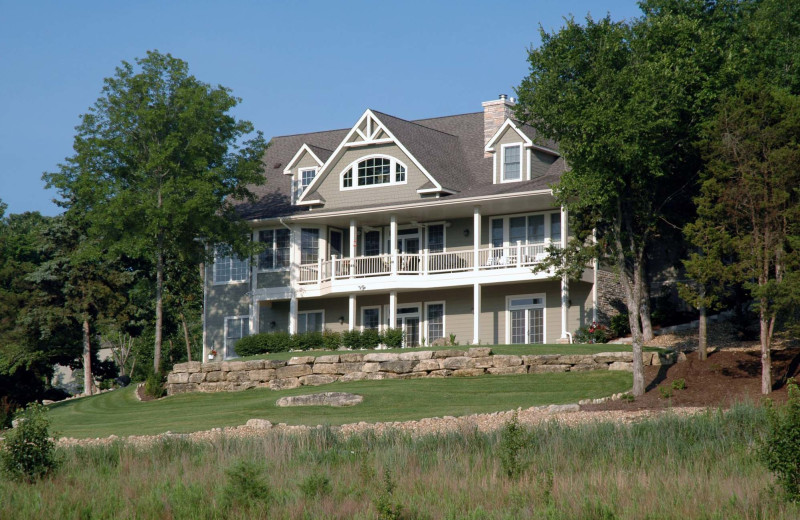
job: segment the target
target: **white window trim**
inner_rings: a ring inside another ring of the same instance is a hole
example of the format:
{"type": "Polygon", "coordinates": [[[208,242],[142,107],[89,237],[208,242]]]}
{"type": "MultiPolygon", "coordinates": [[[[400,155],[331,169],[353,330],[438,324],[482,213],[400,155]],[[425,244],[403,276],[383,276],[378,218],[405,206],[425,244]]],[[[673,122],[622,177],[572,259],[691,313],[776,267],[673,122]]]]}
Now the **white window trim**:
{"type": "Polygon", "coordinates": [[[501,145],[500,164],[500,183],[522,182],[525,178],[523,167],[523,143],[519,142],[515,143],[503,144],[501,145]],[[506,179],[505,164],[506,149],[514,147],[519,148],[519,159],[520,163],[519,168],[519,179],[506,179]]]}
{"type": "MultiPolygon", "coordinates": [[[[512,299],[525,298],[541,298],[543,303],[531,305],[532,306],[518,307],[521,309],[536,309],[541,308],[543,311],[542,322],[543,330],[543,344],[547,344],[547,304],[546,293],[535,293],[533,294],[512,295],[506,296],[505,307],[505,344],[510,345],[511,343],[511,311],[512,311],[510,303],[512,299]]],[[[526,334],[526,342],[529,335],[530,334],[526,334]]]]}
{"type": "MultiPolygon", "coordinates": [[[[250,266],[249,259],[245,259],[245,272],[246,274],[244,279],[221,281],[216,281],[215,271],[216,271],[217,258],[218,256],[216,250],[214,256],[214,261],[212,262],[211,269],[212,286],[227,285],[247,283],[249,281],[250,271],[250,266]]],[[[230,262],[235,254],[232,251],[231,254],[223,257],[230,262]]]]}
{"type": "Polygon", "coordinates": [[[299,265],[311,265],[302,263],[302,255],[303,247],[302,240],[303,230],[317,230],[318,234],[317,251],[318,259],[325,259],[326,245],[325,234],[322,227],[310,225],[311,226],[301,226],[297,231],[298,236],[297,241],[297,257],[299,265]]]}
{"type": "Polygon", "coordinates": [[[429,235],[428,231],[431,226],[436,226],[441,225],[443,228],[443,252],[447,252],[447,232],[448,226],[446,221],[437,221],[433,222],[428,222],[424,223],[425,233],[424,241],[425,249],[429,249],[429,235]]]}
{"type": "Polygon", "coordinates": [[[366,256],[366,232],[375,232],[379,233],[378,246],[379,251],[378,256],[383,254],[383,244],[384,234],[382,228],[375,228],[364,231],[362,227],[362,239],[359,241],[361,245],[360,250],[361,256],[366,256]]]}
{"type": "Polygon", "coordinates": [[[383,311],[380,305],[375,306],[363,306],[361,309],[361,325],[360,329],[362,332],[366,330],[365,325],[365,311],[377,309],[378,311],[378,317],[379,317],[377,330],[382,333],[383,327],[383,311]]]}
{"type": "Polygon", "coordinates": [[[339,175],[339,187],[340,191],[345,191],[363,189],[378,188],[388,186],[404,185],[408,184],[410,172],[408,166],[402,161],[392,156],[385,154],[370,154],[359,158],[352,162],[341,171],[339,175]],[[390,182],[385,183],[361,186],[358,185],[358,163],[372,158],[382,158],[390,160],[390,182]],[[406,169],[405,181],[396,182],[396,165],[398,164],[406,169]],[[344,188],[343,183],[344,175],[351,170],[353,171],[353,186],[344,188]]]}
{"type": "MultiPolygon", "coordinates": [[[[291,265],[292,231],[289,231],[289,245],[288,247],[290,255],[290,264],[285,267],[261,268],[260,265],[260,259],[256,256],[254,264],[256,273],[282,272],[291,270],[291,265]]],[[[286,228],[272,228],[268,229],[260,229],[254,232],[255,237],[257,237],[260,243],[260,233],[263,231],[273,231],[273,254],[277,249],[275,239],[276,231],[286,228]]]]}
{"type": "MultiPolygon", "coordinates": [[[[446,317],[446,301],[442,300],[443,301],[437,301],[425,302],[424,307],[425,314],[424,317],[424,326],[425,334],[427,335],[429,331],[428,314],[428,307],[432,305],[436,305],[441,304],[443,309],[442,322],[442,337],[445,338],[447,337],[446,317]]],[[[428,346],[430,346],[431,342],[430,338],[427,336],[428,346]]]]}
{"type": "MultiPolygon", "coordinates": [[[[417,340],[419,345],[422,346],[422,339],[426,330],[425,323],[426,319],[424,315],[423,316],[424,307],[422,302],[415,302],[411,303],[397,303],[396,319],[400,317],[399,309],[404,308],[413,307],[417,307],[417,313],[419,320],[419,334],[417,340]]],[[[391,324],[392,329],[397,327],[396,321],[394,324],[391,324]]]]}
{"type": "Polygon", "coordinates": [[[298,318],[297,329],[299,331],[300,316],[306,315],[310,314],[321,313],[321,331],[324,331],[326,327],[325,326],[326,323],[325,318],[325,313],[324,309],[317,309],[315,310],[311,310],[299,311],[297,314],[298,318]]]}
{"type": "MultiPolygon", "coordinates": [[[[503,221],[503,247],[509,247],[516,246],[516,243],[510,243],[510,226],[509,219],[517,217],[526,217],[526,238],[527,236],[527,217],[531,216],[542,215],[544,216],[545,235],[544,240],[541,244],[552,244],[550,215],[555,214],[560,216],[560,212],[548,211],[533,212],[490,217],[488,229],[489,229],[489,247],[496,247],[492,245],[492,221],[503,221]]],[[[563,229],[562,234],[563,237],[563,229]]]]}
{"type": "MultiPolygon", "coordinates": [[[[228,338],[229,320],[238,320],[245,319],[252,320],[250,315],[240,315],[236,316],[227,316],[224,318],[223,337],[223,359],[232,359],[232,357],[228,355],[228,346],[227,342],[228,338]]],[[[248,336],[250,334],[251,326],[252,325],[249,321],[247,331],[248,336]]],[[[242,338],[247,337],[243,335],[242,338]]]]}

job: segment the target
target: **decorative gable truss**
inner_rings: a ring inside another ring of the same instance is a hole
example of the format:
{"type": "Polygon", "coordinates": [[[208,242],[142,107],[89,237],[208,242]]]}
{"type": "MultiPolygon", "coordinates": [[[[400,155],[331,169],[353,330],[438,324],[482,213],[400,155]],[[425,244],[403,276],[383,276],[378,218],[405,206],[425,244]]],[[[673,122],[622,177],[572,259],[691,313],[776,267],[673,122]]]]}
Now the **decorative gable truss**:
{"type": "MultiPolygon", "coordinates": [[[[505,121],[490,139],[485,146],[484,151],[493,154],[497,153],[497,144],[506,133],[510,129],[518,135],[521,143],[526,151],[526,157],[525,162],[527,166],[525,176],[518,180],[530,180],[531,176],[531,166],[532,162],[531,151],[533,149],[542,151],[557,156],[561,156],[558,152],[549,148],[535,144],[531,138],[527,136],[515,122],[508,117],[505,121]]],[[[496,157],[493,158],[493,183],[503,182],[501,172],[498,172],[498,161],[496,157]]],[[[504,158],[500,156],[500,162],[504,158]]],[[[501,145],[504,147],[510,145],[501,145]]]]}
{"type": "Polygon", "coordinates": [[[333,153],[321,167],[313,181],[298,199],[297,204],[302,205],[312,205],[324,203],[319,197],[309,198],[330,173],[334,165],[337,164],[344,152],[349,149],[384,144],[394,144],[401,149],[429,181],[422,187],[416,191],[420,194],[442,192],[448,192],[427,170],[419,161],[393,134],[385,124],[381,122],[377,115],[368,109],[351,129],[333,153]]]}

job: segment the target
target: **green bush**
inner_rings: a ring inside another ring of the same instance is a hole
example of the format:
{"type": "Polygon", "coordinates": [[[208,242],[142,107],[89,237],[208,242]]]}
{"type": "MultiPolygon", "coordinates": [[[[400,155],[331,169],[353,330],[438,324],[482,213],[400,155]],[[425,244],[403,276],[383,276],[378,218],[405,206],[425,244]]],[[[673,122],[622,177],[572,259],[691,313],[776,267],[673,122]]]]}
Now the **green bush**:
{"type": "Polygon", "coordinates": [[[301,483],[299,487],[305,498],[312,499],[330,494],[332,488],[330,480],[326,475],[318,473],[314,473],[305,478],[301,483]]]}
{"type": "Polygon", "coordinates": [[[515,412],[512,417],[504,426],[501,432],[501,437],[498,445],[500,461],[503,473],[510,478],[516,478],[521,474],[524,469],[524,463],[523,459],[525,444],[525,432],[519,422],[517,413],[515,412]]]}
{"type": "Polygon", "coordinates": [[[285,332],[273,332],[271,333],[262,333],[244,337],[237,341],[235,348],[238,355],[243,356],[248,356],[268,353],[281,352],[286,352],[294,348],[294,342],[292,336],[285,332]]]}
{"type": "Polygon", "coordinates": [[[342,332],[342,344],[346,347],[352,349],[361,349],[361,332],[355,329],[354,330],[350,330],[342,332]]]}
{"type": "Polygon", "coordinates": [[[382,338],[382,342],[386,347],[391,348],[398,348],[402,347],[403,337],[403,332],[401,328],[389,328],[384,331],[382,338]]]}
{"type": "Polygon", "coordinates": [[[297,350],[318,350],[324,348],[324,341],[323,334],[320,332],[309,331],[303,333],[295,334],[292,338],[292,347],[297,350]]]}
{"type": "Polygon", "coordinates": [[[766,400],[767,422],[767,433],[760,446],[760,455],[767,468],[774,473],[787,498],[792,501],[800,501],[800,390],[794,380],[790,380],[788,386],[789,399],[786,405],[782,407],[776,407],[771,400],[766,400]]]}
{"type": "Polygon", "coordinates": [[[159,372],[152,372],[146,379],[144,388],[147,395],[157,399],[166,396],[166,388],[164,384],[165,381],[163,375],[159,372]]]}
{"type": "Polygon", "coordinates": [[[226,470],[227,482],[222,491],[222,504],[225,509],[234,506],[248,508],[255,506],[263,510],[268,509],[270,499],[272,495],[269,484],[266,479],[262,468],[253,462],[242,460],[226,470]]]}
{"type": "Polygon", "coordinates": [[[380,334],[377,330],[373,329],[365,329],[361,335],[361,349],[374,349],[378,347],[381,342],[380,334]]]}
{"type": "Polygon", "coordinates": [[[574,334],[574,340],[576,343],[595,344],[608,342],[610,338],[610,330],[604,325],[599,325],[594,322],[588,327],[584,326],[580,327],[574,334]]]}
{"type": "Polygon", "coordinates": [[[686,389],[686,383],[685,379],[681,378],[677,379],[675,379],[672,383],[672,389],[677,390],[682,390],[686,389]]]}
{"type": "Polygon", "coordinates": [[[51,438],[49,431],[49,420],[47,416],[47,408],[37,403],[33,403],[17,416],[20,421],[17,427],[7,433],[0,454],[0,460],[4,470],[11,479],[31,482],[51,473],[57,469],[59,462],[55,452],[55,443],[51,438]]]}
{"type": "Polygon", "coordinates": [[[323,340],[323,348],[326,350],[336,350],[342,346],[342,334],[338,332],[332,331],[328,329],[325,329],[322,334],[323,340]]]}
{"type": "Polygon", "coordinates": [[[621,337],[626,336],[630,333],[630,329],[629,318],[627,313],[621,313],[611,317],[609,328],[611,334],[615,337],[621,337]]]}

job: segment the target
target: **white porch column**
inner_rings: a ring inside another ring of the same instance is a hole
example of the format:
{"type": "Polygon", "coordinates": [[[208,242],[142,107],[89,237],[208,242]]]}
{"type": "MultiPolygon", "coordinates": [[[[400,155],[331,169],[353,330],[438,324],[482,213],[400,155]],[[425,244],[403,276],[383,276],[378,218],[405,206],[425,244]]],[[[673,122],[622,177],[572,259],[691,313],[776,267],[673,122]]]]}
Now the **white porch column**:
{"type": "Polygon", "coordinates": [[[349,296],[349,303],[348,326],[348,330],[353,331],[355,327],[356,317],[356,294],[352,293],[349,296]]]}
{"type": "MultiPolygon", "coordinates": [[[[598,283],[598,272],[599,262],[596,256],[593,260],[593,275],[592,298],[592,318],[593,322],[597,322],[598,314],[597,316],[598,295],[598,291],[597,287],[598,283]]],[[[592,235],[593,243],[596,244],[597,243],[596,234],[596,228],[592,235]]]]}
{"type": "MultiPolygon", "coordinates": [[[[392,256],[391,259],[391,274],[396,275],[398,271],[398,261],[397,238],[397,223],[396,216],[392,215],[390,218],[390,252],[392,256]]],[[[391,326],[394,327],[394,324],[391,326]]]]}
{"type": "Polygon", "coordinates": [[[480,255],[479,251],[481,244],[481,214],[479,205],[473,208],[473,249],[473,267],[474,271],[478,271],[480,266],[480,255]]]}
{"type": "Polygon", "coordinates": [[[297,334],[298,325],[298,299],[293,295],[290,300],[289,325],[289,334],[297,334]]]}
{"type": "Polygon", "coordinates": [[[480,341],[480,326],[481,304],[481,284],[475,283],[473,287],[473,339],[472,344],[477,345],[480,341]]]}
{"type": "Polygon", "coordinates": [[[392,290],[389,294],[389,328],[396,328],[397,314],[397,292],[392,290]]]}
{"type": "MultiPolygon", "coordinates": [[[[567,334],[568,330],[567,320],[568,316],[569,288],[567,276],[563,276],[561,284],[561,298],[562,330],[561,339],[568,339],[567,334]]],[[[567,212],[565,207],[561,205],[561,244],[562,248],[566,248],[567,242],[567,212]]]]}
{"type": "Polygon", "coordinates": [[[350,256],[349,263],[349,273],[351,277],[355,274],[354,264],[354,260],[356,255],[357,245],[357,233],[356,220],[351,218],[350,222],[349,233],[350,233],[349,256],[350,256]]]}

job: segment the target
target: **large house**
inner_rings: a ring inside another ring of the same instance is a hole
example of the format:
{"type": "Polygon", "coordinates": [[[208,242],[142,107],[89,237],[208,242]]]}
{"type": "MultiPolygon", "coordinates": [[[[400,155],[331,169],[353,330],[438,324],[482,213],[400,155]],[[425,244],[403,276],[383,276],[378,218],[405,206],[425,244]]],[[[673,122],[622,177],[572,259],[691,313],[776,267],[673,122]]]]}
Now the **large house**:
{"type": "Polygon", "coordinates": [[[555,143],[540,138],[534,128],[513,120],[514,100],[501,95],[499,99],[482,103],[482,112],[410,121],[367,109],[351,128],[273,138],[264,158],[266,184],[254,189],[259,202],[239,206],[252,229],[252,239],[266,244],[265,252],[248,261],[218,254],[205,276],[204,357],[213,349],[225,358],[235,357],[235,343],[240,337],[260,332],[403,328],[406,347],[430,343],[453,334],[461,344],[514,344],[566,342],[574,330],[597,319],[597,269],[587,268],[581,280],[568,283],[545,272],[533,274],[532,266],[544,259],[548,244],[564,244],[567,236],[567,215],[554,201],[552,190],[566,166],[555,143]]]}

